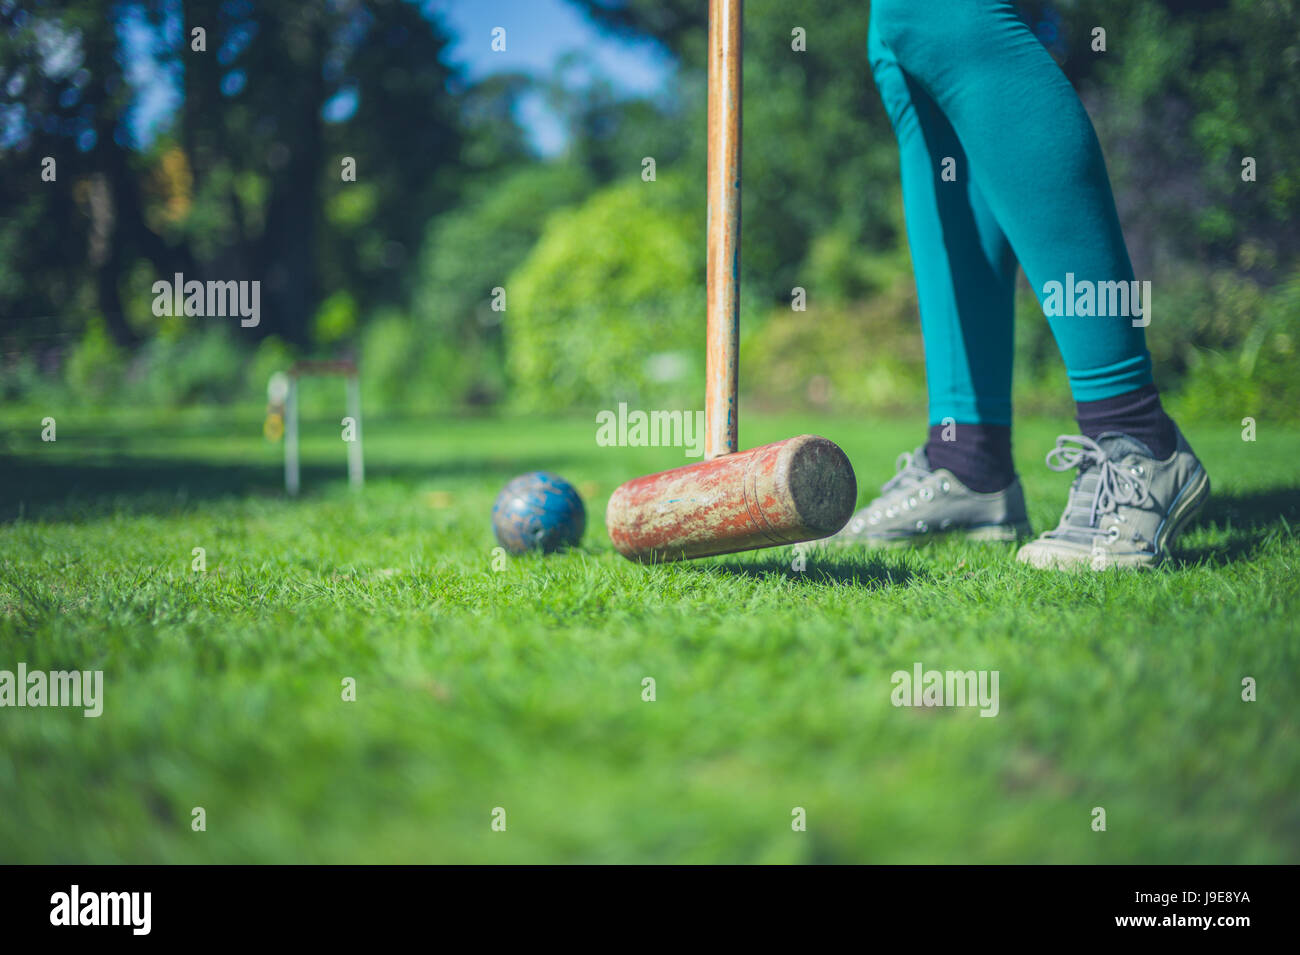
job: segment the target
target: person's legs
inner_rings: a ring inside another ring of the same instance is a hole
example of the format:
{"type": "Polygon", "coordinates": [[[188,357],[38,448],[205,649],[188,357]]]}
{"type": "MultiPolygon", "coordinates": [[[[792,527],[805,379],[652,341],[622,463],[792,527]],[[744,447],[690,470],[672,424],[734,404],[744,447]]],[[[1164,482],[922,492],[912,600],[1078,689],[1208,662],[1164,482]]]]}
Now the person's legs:
{"type": "MultiPolygon", "coordinates": [[[[1132,282],[1133,276],[1099,144],[1089,119],[1072,87],[1008,0],[875,0],[872,5],[872,42],[888,51],[910,82],[924,91],[951,125],[970,164],[970,174],[997,223],[1007,237],[1040,301],[1047,299],[1049,282],[1083,289],[1085,283],[1132,282]]],[[[1151,365],[1142,327],[1134,327],[1131,316],[1078,317],[1068,308],[1047,316],[1067,368],[1071,389],[1089,426],[1108,428],[1109,400],[1152,387],[1151,365]]],[[[1142,426],[1155,452],[1173,453],[1174,430],[1156,399],[1143,406],[1142,426]]]]}
{"type": "Polygon", "coordinates": [[[897,137],[907,232],[918,296],[929,394],[930,435],[926,445],[900,457],[898,472],[883,488],[880,495],[857,513],[835,538],[836,543],[876,546],[913,543],[937,534],[959,533],[982,540],[1012,540],[1029,532],[1022,491],[1012,464],[1010,441],[1015,263],[1007,240],[967,170],[966,158],[955,132],[927,93],[908,77],[872,29],[868,48],[873,74],[897,137]],[[954,163],[955,181],[946,173],[954,163]]]}
{"type": "MultiPolygon", "coordinates": [[[[1074,91],[1008,0],[875,0],[872,5],[871,60],[899,139],[909,234],[921,303],[933,421],[946,403],[972,415],[979,428],[995,428],[1001,402],[1010,422],[1011,289],[1002,283],[1003,245],[1009,241],[1044,308],[1067,368],[1083,435],[1062,437],[1048,462],[1056,469],[1079,468],[1061,524],[1021,549],[1018,559],[1041,567],[1149,566],[1163,558],[1174,535],[1190,520],[1210,492],[1204,469],[1159,403],[1142,327],[1134,324],[1134,310],[1101,309],[1099,294],[1060,306],[1061,290],[1131,287],[1134,279],[1096,133],[1074,91]],[[940,165],[946,157],[970,163],[964,191],[945,191],[940,165]]],[[[957,499],[940,511],[975,528],[971,514],[993,514],[998,534],[1010,529],[1007,494],[976,494],[954,487],[923,450],[907,458],[880,498],[852,520],[840,537],[871,542],[914,538],[932,529],[926,518],[950,488],[957,499]]],[[[997,432],[979,432],[987,456],[1001,453],[997,432]]]]}
{"type": "Polygon", "coordinates": [[[1015,478],[1010,442],[1015,262],[1011,248],[968,169],[966,157],[957,136],[930,96],[902,70],[873,27],[867,47],[874,78],[897,137],[907,231],[918,295],[925,354],[931,431],[925,449],[930,468],[947,468],[972,491],[989,492],[1004,490],[1015,478]]]}

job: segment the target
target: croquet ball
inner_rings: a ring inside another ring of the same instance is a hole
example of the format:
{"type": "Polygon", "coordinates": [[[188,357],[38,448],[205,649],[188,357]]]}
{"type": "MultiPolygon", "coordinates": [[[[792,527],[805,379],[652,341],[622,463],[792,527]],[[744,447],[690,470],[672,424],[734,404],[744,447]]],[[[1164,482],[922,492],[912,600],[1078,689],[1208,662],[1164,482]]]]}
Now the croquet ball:
{"type": "Polygon", "coordinates": [[[569,482],[550,472],[536,471],[513,478],[499,493],[492,510],[492,523],[497,540],[509,553],[520,554],[533,550],[547,553],[579,543],[585,527],[585,508],[577,491],[569,482]]]}

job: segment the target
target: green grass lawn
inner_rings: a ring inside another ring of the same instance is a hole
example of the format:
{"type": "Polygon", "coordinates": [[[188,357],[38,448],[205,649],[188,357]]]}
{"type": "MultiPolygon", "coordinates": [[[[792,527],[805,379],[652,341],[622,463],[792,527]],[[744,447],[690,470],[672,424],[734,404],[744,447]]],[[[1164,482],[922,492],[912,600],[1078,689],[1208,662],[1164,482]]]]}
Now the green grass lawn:
{"type": "MultiPolygon", "coordinates": [[[[1295,862],[1300,856],[1300,652],[1295,641],[1300,610],[1300,431],[1264,424],[1251,444],[1233,423],[1187,429],[1214,480],[1214,498],[1169,565],[1156,573],[1073,576],[1017,566],[1011,547],[942,543],[919,551],[809,556],[805,572],[792,571],[789,548],[656,568],[626,563],[606,541],[602,514],[610,490],[626,478],[687,462],[679,450],[597,448],[589,421],[370,419],[366,425],[367,488],[349,493],[337,428],[322,419],[308,429],[302,499],[284,499],[277,449],[260,437],[260,409],[211,409],[168,416],[59,413],[57,443],[40,442],[40,410],[0,416],[0,669],[103,669],[104,715],[94,720],[68,709],[0,709],[0,862],[1295,862]],[[515,559],[494,571],[490,503],[509,476],[545,466],[581,486],[590,513],[583,548],[558,557],[515,559]],[[998,670],[1001,712],[893,707],[891,673],[920,662],[928,669],[998,670]],[[1257,680],[1258,702],[1242,702],[1242,678],[1257,680]],[[807,831],[791,831],[793,807],[806,809],[807,831]],[[206,809],[207,831],[191,830],[191,809],[206,809]],[[193,548],[206,548],[206,572],[191,571],[193,548]],[[1092,831],[1093,807],[1106,809],[1107,831],[1092,831]],[[642,702],[643,678],[656,680],[656,701],[642,702]],[[505,808],[506,831],[492,831],[493,808],[505,808]],[[347,677],[356,680],[356,702],[340,698],[347,677]]],[[[840,442],[855,464],[864,501],[924,431],[915,420],[747,419],[746,446],[811,430],[840,442]]],[[[1070,477],[1045,469],[1041,458],[1068,420],[1022,422],[1016,448],[1037,530],[1056,522],[1070,477]]]]}

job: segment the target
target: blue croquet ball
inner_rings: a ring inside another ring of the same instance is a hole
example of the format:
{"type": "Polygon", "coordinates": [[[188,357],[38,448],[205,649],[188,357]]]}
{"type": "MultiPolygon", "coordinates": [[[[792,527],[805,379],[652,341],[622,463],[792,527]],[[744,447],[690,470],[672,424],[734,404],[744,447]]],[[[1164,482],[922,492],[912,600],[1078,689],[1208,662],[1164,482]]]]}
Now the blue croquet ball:
{"type": "Polygon", "coordinates": [[[492,510],[492,522],[496,538],[506,550],[514,554],[521,554],[533,550],[549,553],[563,547],[577,545],[585,528],[585,508],[577,491],[570,483],[552,472],[536,471],[514,478],[499,493],[492,510]]]}

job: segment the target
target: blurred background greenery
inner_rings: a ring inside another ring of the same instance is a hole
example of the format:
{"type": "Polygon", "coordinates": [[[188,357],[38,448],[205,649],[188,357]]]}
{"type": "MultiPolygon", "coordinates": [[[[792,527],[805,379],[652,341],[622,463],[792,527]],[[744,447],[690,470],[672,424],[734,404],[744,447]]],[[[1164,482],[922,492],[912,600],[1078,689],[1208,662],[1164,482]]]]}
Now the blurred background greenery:
{"type": "MultiPolygon", "coordinates": [[[[167,405],[257,400],[271,372],[297,356],[359,355],[368,411],[421,413],[490,409],[583,414],[621,401],[698,406],[704,333],[705,0],[124,0],[0,1],[0,399],[25,403],[167,405]],[[539,68],[526,54],[541,36],[521,17],[559,9],[581,18],[606,51],[646,50],[664,69],[656,89],[629,92],[580,49],[539,68]],[[188,279],[261,280],[263,321],[255,329],[224,319],[154,317],[151,284],[179,271],[188,279]],[[539,146],[528,105],[540,103],[558,134],[539,146]],[[506,27],[506,50],[493,53],[491,25],[506,27]],[[356,159],[356,182],[341,178],[342,157],[356,159]],[[41,181],[44,157],[56,160],[57,181],[41,181]],[[194,28],[205,29],[205,51],[191,49],[194,28]],[[645,157],[656,162],[655,181],[642,179],[645,157]]],[[[1022,3],[1022,13],[1078,89],[1100,133],[1138,276],[1153,280],[1156,306],[1149,336],[1160,382],[1186,416],[1300,417],[1300,377],[1292,371],[1300,332],[1300,7],[1295,0],[1059,0],[1022,3]],[[1107,52],[1090,49],[1096,25],[1107,28],[1107,52]],[[1241,180],[1243,158],[1256,161],[1257,182],[1241,180]]],[[[896,147],[866,64],[867,0],[747,0],[742,386],[749,402],[771,408],[881,413],[924,406],[922,354],[898,188],[896,147]],[[808,311],[791,311],[793,288],[807,289],[808,311]],[[807,52],[791,50],[793,28],[807,30],[807,52]]],[[[1068,411],[1064,373],[1045,321],[1023,279],[1018,309],[1017,403],[1020,411],[1068,411]]]]}

